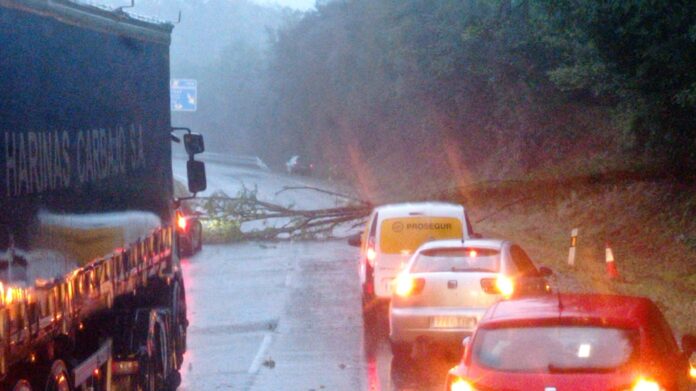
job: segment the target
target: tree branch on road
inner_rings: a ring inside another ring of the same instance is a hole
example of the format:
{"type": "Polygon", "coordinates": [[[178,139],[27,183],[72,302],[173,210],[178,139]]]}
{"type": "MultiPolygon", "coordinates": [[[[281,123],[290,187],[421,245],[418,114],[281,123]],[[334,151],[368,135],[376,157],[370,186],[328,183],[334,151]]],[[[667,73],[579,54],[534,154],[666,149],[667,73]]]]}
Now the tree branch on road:
{"type": "MultiPolygon", "coordinates": [[[[259,240],[331,238],[336,238],[333,231],[344,223],[356,222],[346,228],[352,229],[360,225],[372,210],[372,205],[368,202],[356,199],[357,203],[344,206],[309,210],[296,209],[291,205],[285,206],[257,199],[257,189],[243,188],[236,197],[231,197],[222,192],[215,193],[211,196],[198,198],[198,208],[203,212],[200,218],[206,227],[206,240],[212,241],[259,240]],[[254,227],[250,229],[243,229],[243,223],[260,223],[261,227],[254,227]]],[[[351,197],[316,188],[301,187],[339,196],[349,199],[351,197]]],[[[283,190],[293,190],[293,188],[287,188],[283,190]]]]}

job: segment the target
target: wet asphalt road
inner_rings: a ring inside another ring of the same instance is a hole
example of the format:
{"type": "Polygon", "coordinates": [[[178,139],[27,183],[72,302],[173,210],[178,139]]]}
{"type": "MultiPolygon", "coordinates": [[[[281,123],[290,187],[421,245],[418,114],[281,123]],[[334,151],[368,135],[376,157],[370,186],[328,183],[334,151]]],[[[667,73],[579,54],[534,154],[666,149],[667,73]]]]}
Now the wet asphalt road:
{"type": "MultiPolygon", "coordinates": [[[[388,341],[388,325],[385,308],[378,309],[376,317],[363,320],[357,269],[358,251],[343,241],[279,242],[253,242],[205,246],[201,252],[183,261],[189,320],[188,349],[181,372],[183,379],[180,390],[442,390],[445,373],[457,362],[455,355],[429,349],[417,353],[415,358],[393,361],[388,341]]],[[[313,179],[293,177],[249,167],[240,167],[217,159],[207,163],[209,194],[218,189],[233,195],[242,185],[259,187],[259,198],[275,202],[292,203],[301,208],[317,208],[335,205],[335,197],[303,191],[274,194],[284,186],[309,185],[327,187],[313,179]]],[[[184,177],[183,160],[174,159],[176,177],[184,177]]]]}

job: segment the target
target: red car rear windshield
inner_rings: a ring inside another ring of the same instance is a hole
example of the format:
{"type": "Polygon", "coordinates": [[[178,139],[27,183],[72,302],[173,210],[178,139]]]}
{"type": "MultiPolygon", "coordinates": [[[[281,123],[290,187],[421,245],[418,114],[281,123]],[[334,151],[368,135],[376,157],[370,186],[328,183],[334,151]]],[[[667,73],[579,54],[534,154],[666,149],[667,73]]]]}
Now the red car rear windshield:
{"type": "Polygon", "coordinates": [[[473,358],[478,365],[492,369],[511,372],[556,373],[597,373],[614,371],[621,368],[634,359],[637,352],[637,330],[600,327],[553,326],[549,327],[518,327],[487,329],[479,329],[473,347],[473,358]]]}
{"type": "Polygon", "coordinates": [[[414,261],[411,272],[418,273],[445,272],[497,272],[499,269],[499,251],[490,249],[480,248],[435,248],[422,251],[414,261]]]}

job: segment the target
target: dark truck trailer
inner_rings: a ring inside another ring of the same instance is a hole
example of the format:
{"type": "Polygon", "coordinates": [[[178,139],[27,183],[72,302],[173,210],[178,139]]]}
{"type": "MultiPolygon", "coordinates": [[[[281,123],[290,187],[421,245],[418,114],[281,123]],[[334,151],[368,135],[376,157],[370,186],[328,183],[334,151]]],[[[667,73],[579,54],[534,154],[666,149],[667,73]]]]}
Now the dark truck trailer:
{"type": "Polygon", "coordinates": [[[173,25],[133,17],[119,9],[111,10],[64,0],[0,0],[0,280],[0,388],[10,390],[111,389],[121,374],[145,390],[175,388],[185,346],[187,320],[183,284],[174,229],[169,98],[169,47],[173,25]],[[125,324],[124,328],[114,331],[113,324],[125,324]],[[154,321],[142,322],[144,312],[154,321]],[[140,346],[132,346],[137,335],[140,346]],[[139,329],[148,323],[148,330],[139,329]]]}

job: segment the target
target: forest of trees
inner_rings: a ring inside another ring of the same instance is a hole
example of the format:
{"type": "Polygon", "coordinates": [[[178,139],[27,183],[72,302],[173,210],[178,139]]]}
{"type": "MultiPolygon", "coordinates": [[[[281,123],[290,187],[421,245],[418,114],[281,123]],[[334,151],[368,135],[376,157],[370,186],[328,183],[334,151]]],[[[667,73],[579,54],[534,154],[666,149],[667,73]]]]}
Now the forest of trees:
{"type": "Polygon", "coordinates": [[[295,153],[320,161],[324,171],[363,181],[368,174],[378,177],[401,169],[427,178],[456,177],[448,180],[463,180],[519,177],[556,165],[571,165],[580,173],[596,168],[635,169],[649,166],[670,174],[693,175],[696,164],[696,2],[661,0],[338,0],[326,3],[285,26],[275,35],[263,72],[268,91],[263,93],[255,114],[257,130],[251,147],[271,163],[279,164],[295,153]]]}
{"type": "MultiPolygon", "coordinates": [[[[139,0],[134,11],[173,20],[181,9],[183,21],[175,26],[172,47],[172,77],[199,79],[199,112],[173,114],[173,124],[193,127],[206,135],[210,151],[257,154],[278,168],[295,153],[314,161],[322,173],[356,181],[370,189],[385,179],[424,178],[442,184],[537,175],[584,175],[603,170],[646,170],[693,179],[696,165],[696,1],[680,0],[320,0],[315,11],[303,13],[277,7],[262,6],[248,0],[139,0]]],[[[112,5],[124,4],[124,0],[109,0],[112,5]]]]}

